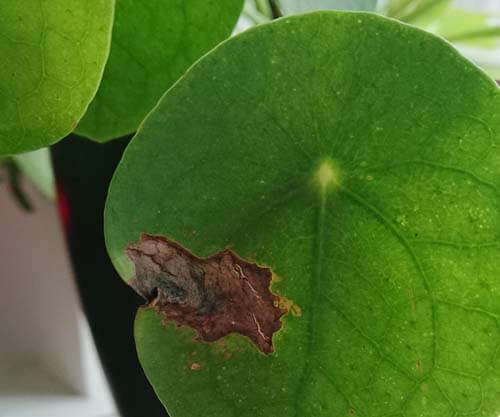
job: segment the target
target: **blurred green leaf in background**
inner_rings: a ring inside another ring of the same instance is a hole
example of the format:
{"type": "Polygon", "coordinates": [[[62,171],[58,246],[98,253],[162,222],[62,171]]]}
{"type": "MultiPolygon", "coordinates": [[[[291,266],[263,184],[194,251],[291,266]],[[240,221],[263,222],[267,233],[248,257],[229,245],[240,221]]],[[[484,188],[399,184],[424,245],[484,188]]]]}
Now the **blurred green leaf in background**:
{"type": "Polygon", "coordinates": [[[134,132],[147,114],[171,85],[176,82],[186,69],[202,55],[231,34],[242,8],[243,0],[117,0],[111,52],[100,87],[84,118],[78,125],[76,133],[100,142],[104,142],[134,132]]]}
{"type": "Polygon", "coordinates": [[[363,11],[375,11],[377,4],[377,0],[278,0],[277,3],[284,15],[294,14],[308,12],[316,10],[340,10],[363,11]]]}
{"type": "Polygon", "coordinates": [[[495,78],[500,78],[500,1],[493,0],[380,0],[378,12],[418,26],[426,30],[444,37],[454,44],[460,51],[495,78]]]}

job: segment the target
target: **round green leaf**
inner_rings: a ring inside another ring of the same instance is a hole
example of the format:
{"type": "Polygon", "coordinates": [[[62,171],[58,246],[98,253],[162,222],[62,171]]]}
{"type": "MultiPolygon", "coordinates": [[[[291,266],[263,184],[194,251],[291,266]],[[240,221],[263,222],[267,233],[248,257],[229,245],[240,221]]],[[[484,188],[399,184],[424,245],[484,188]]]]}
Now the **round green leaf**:
{"type": "Polygon", "coordinates": [[[150,0],[146,1],[134,0],[117,0],[116,13],[111,52],[99,90],[87,113],[76,129],[77,133],[98,141],[103,142],[135,131],[140,123],[162,95],[183,73],[193,62],[230,34],[241,11],[243,0],[150,0]]]}
{"type": "Polygon", "coordinates": [[[169,237],[202,258],[229,248],[246,260],[271,268],[275,277],[270,288],[290,307],[273,339],[274,352],[265,356],[249,339],[234,332],[214,343],[199,343],[190,327],[175,327],[151,306],[138,312],[135,328],[139,358],[158,395],[173,417],[223,416],[452,417],[463,415],[497,417],[500,410],[500,249],[500,137],[499,90],[493,81],[444,41],[419,29],[368,13],[320,12],[283,19],[256,27],[222,44],[192,67],[182,80],[164,96],[129,146],[112,182],[105,215],[107,247],[115,266],[126,281],[134,277],[134,266],[125,253],[128,244],[138,242],[141,232],[169,237]]]}
{"type": "Polygon", "coordinates": [[[54,143],[72,131],[85,112],[97,89],[109,51],[114,0],[49,0],[34,1],[2,0],[0,16],[0,54],[2,58],[0,69],[0,154],[12,154],[40,148],[54,143]]]}

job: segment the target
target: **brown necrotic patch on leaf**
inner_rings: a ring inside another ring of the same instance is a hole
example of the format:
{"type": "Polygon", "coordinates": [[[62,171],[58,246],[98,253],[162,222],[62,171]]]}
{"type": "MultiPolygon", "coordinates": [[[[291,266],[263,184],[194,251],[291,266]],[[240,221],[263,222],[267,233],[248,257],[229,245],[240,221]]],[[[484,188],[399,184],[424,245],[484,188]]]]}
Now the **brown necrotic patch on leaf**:
{"type": "Polygon", "coordinates": [[[250,338],[263,353],[269,354],[273,351],[272,336],[281,326],[280,318],[286,311],[280,307],[280,298],[272,293],[269,288],[272,277],[271,270],[246,261],[227,249],[208,258],[204,259],[197,257],[178,244],[164,237],[142,234],[139,243],[131,244],[126,248],[127,255],[135,264],[136,276],[129,284],[159,312],[165,315],[166,321],[171,321],[180,326],[188,326],[196,330],[199,339],[208,342],[213,342],[231,333],[239,333],[250,338]]]}

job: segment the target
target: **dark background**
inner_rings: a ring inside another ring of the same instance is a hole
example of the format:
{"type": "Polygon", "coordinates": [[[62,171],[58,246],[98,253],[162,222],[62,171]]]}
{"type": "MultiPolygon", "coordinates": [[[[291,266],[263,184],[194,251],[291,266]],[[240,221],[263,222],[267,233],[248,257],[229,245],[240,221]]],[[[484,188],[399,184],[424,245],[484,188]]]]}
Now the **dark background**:
{"type": "Polygon", "coordinates": [[[110,180],[130,137],[126,137],[103,144],[98,144],[75,135],[70,135],[51,148],[58,190],[60,207],[80,296],[103,366],[122,417],[167,417],[168,415],[152,389],[143,372],[137,357],[133,335],[133,324],[136,311],[144,302],[117,274],[108,256],[104,243],[103,222],[104,205],[110,180]]]}

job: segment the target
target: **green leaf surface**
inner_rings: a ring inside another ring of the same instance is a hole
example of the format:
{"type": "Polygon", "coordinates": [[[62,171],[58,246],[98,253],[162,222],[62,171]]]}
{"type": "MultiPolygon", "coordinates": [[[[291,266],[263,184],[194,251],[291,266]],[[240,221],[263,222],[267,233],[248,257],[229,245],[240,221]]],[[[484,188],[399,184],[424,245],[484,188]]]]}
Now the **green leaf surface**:
{"type": "Polygon", "coordinates": [[[2,0],[0,8],[0,54],[2,58],[0,69],[0,155],[12,154],[37,149],[54,143],[72,131],[85,112],[97,89],[109,51],[114,0],[25,0],[2,0]]]}
{"type": "Polygon", "coordinates": [[[191,68],[180,82],[165,95],[126,150],[111,185],[105,216],[105,232],[109,253],[119,273],[128,282],[134,275],[134,267],[125,254],[127,244],[138,241],[141,232],[167,236],[203,258],[229,247],[243,258],[271,268],[275,276],[271,290],[294,305],[283,319],[283,326],[274,336],[274,354],[262,355],[248,338],[234,333],[214,343],[197,342],[191,329],[166,323],[152,308],[141,309],[134,324],[138,353],[149,380],[173,417],[223,416],[382,417],[498,417],[500,409],[500,232],[500,91],[494,82],[441,39],[413,27],[367,13],[319,12],[282,19],[252,29],[220,45],[191,68]]]}
{"type": "Polygon", "coordinates": [[[340,10],[369,11],[375,11],[377,4],[377,0],[280,0],[278,2],[280,9],[284,15],[296,14],[301,13],[324,9],[340,10]]]}
{"type": "Polygon", "coordinates": [[[134,0],[116,0],[116,13],[111,52],[99,90],[87,113],[76,129],[77,133],[95,140],[102,142],[134,132],[147,114],[155,105],[161,96],[183,73],[191,64],[230,34],[242,9],[243,0],[150,0],[146,1],[134,0]]]}

